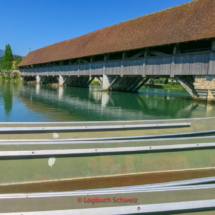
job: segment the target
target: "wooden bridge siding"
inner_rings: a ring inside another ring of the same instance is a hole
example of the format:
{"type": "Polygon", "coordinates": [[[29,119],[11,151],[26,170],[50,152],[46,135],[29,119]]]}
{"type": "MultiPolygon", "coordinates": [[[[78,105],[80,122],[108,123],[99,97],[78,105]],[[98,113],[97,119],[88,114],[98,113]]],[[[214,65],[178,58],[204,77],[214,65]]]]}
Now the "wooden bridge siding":
{"type": "Polygon", "coordinates": [[[120,60],[116,60],[118,61],[114,61],[106,62],[105,73],[107,75],[120,75],[121,73],[121,69],[122,61],[120,60]]]}
{"type": "MultiPolygon", "coordinates": [[[[69,73],[69,66],[62,65],[60,68],[61,68],[60,73],[60,75],[68,75],[69,73]]],[[[49,72],[54,72],[52,70],[49,72]]],[[[51,66],[50,68],[52,68],[51,66]]]]}
{"type": "Polygon", "coordinates": [[[208,74],[209,56],[210,54],[208,53],[204,53],[206,54],[194,54],[188,55],[176,56],[176,60],[175,65],[174,75],[206,75],[208,74]]]}
{"type": "MultiPolygon", "coordinates": [[[[113,61],[90,63],[86,64],[74,65],[57,66],[36,68],[20,69],[22,75],[69,75],[73,76],[82,75],[86,76],[89,75],[100,75],[100,76],[104,74],[109,75],[171,75],[172,56],[168,57],[149,57],[146,59],[142,58],[138,59],[115,60],[113,61]]],[[[207,52],[203,53],[183,54],[175,55],[175,62],[173,74],[176,75],[215,75],[215,52],[207,52]]]]}
{"type": "Polygon", "coordinates": [[[91,66],[91,75],[102,75],[103,73],[104,62],[100,62],[98,63],[92,63],[91,66]]]}
{"type": "Polygon", "coordinates": [[[59,74],[58,71],[58,66],[53,66],[52,68],[51,66],[51,71],[50,72],[54,75],[58,75],[59,74]]]}
{"type": "Polygon", "coordinates": [[[144,68],[143,63],[144,65],[144,59],[138,59],[134,60],[125,60],[123,63],[123,68],[121,72],[124,75],[142,75],[144,72],[144,68]]]}
{"type": "Polygon", "coordinates": [[[188,73],[189,72],[190,64],[189,66],[190,55],[186,56],[188,55],[184,56],[177,56],[175,60],[175,64],[174,75],[179,75],[179,74],[183,75],[188,73]]]}
{"type": "MultiPolygon", "coordinates": [[[[52,67],[47,67],[47,69],[45,70],[45,72],[48,75],[53,73],[53,68],[52,67]]],[[[61,70],[60,70],[60,73],[61,73],[61,70]]],[[[63,69],[61,68],[61,69],[63,69]]]]}
{"type": "Polygon", "coordinates": [[[78,74],[79,66],[80,65],[72,65],[71,67],[70,65],[70,70],[69,75],[73,76],[78,74]]]}
{"type": "Polygon", "coordinates": [[[190,66],[190,74],[201,75],[208,74],[209,62],[208,64],[209,60],[209,54],[206,54],[202,55],[191,55],[190,60],[191,61],[190,66]]]}
{"type": "Polygon", "coordinates": [[[215,75],[215,52],[211,52],[210,55],[209,65],[209,69],[208,74],[211,75],[215,75]]]}
{"type": "Polygon", "coordinates": [[[81,64],[79,67],[79,75],[88,76],[89,74],[90,68],[90,64],[89,63],[87,64],[81,64]]]}
{"type": "Polygon", "coordinates": [[[146,75],[170,75],[171,71],[171,67],[172,57],[164,57],[156,58],[152,57],[154,58],[148,58],[146,62],[146,75]]]}

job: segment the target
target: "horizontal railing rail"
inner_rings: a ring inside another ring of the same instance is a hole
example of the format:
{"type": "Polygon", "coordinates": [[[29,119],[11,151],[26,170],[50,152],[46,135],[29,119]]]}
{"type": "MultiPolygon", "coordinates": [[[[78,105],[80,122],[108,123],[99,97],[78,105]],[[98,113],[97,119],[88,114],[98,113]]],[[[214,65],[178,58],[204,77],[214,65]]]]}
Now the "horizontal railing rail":
{"type": "Polygon", "coordinates": [[[85,149],[75,149],[55,150],[42,150],[22,151],[0,151],[0,157],[5,157],[24,156],[44,156],[65,155],[78,155],[93,154],[97,154],[118,153],[124,153],[141,152],[148,151],[146,152],[153,151],[176,150],[199,148],[208,148],[215,147],[215,143],[199,143],[195,144],[185,144],[171,145],[153,146],[149,146],[131,147],[127,147],[109,148],[105,148],[85,149]]]}
{"type": "Polygon", "coordinates": [[[0,139],[0,143],[2,142],[6,143],[11,142],[22,142],[24,145],[24,142],[41,142],[41,144],[44,142],[49,142],[51,141],[56,142],[63,141],[61,142],[77,141],[75,142],[84,141],[105,141],[124,140],[135,140],[135,139],[139,140],[161,138],[183,137],[186,136],[195,136],[208,135],[215,134],[215,130],[211,130],[207,131],[194,132],[178,133],[169,134],[153,135],[148,135],[136,136],[110,137],[89,138],[77,138],[59,139],[0,139]]]}
{"type": "Polygon", "coordinates": [[[209,185],[197,185],[164,187],[160,186],[152,188],[136,188],[129,187],[126,189],[117,188],[114,190],[109,191],[105,190],[96,190],[92,191],[88,190],[68,192],[44,193],[36,193],[4,194],[0,195],[1,200],[8,203],[4,206],[8,212],[12,210],[14,215],[18,214],[33,215],[39,214],[44,215],[49,215],[60,214],[60,215],[75,214],[134,214],[171,212],[178,212],[183,213],[194,209],[198,214],[198,210],[212,210],[214,213],[215,203],[213,193],[215,189],[215,184],[209,185]],[[138,202],[136,203],[131,201],[123,204],[124,203],[116,204],[111,201],[104,207],[101,206],[102,203],[92,205],[86,208],[82,206],[87,204],[84,199],[95,197],[99,198],[107,198],[107,194],[111,199],[115,195],[121,198],[127,198],[132,194],[132,199],[139,197],[138,202]],[[180,191],[180,199],[171,197],[173,195],[178,195],[180,191]],[[23,212],[20,204],[25,206],[25,211],[27,207],[27,212],[23,212]],[[70,200],[77,200],[75,208],[74,203],[70,200]],[[35,208],[35,204],[37,204],[40,203],[40,207],[35,208]],[[145,200],[149,195],[149,199],[145,200]],[[10,207],[12,203],[13,207],[10,207]]]}
{"type": "MultiPolygon", "coordinates": [[[[163,141],[167,142],[170,141],[180,141],[187,140],[188,142],[194,140],[196,140],[196,145],[199,139],[201,141],[203,138],[206,142],[208,138],[209,139],[214,139],[215,141],[215,136],[206,136],[200,137],[202,136],[199,137],[182,137],[166,138],[146,139],[138,139],[118,140],[108,140],[94,141],[90,141],[86,140],[76,141],[76,139],[22,139],[24,140],[16,139],[7,140],[1,139],[0,142],[0,146],[3,145],[8,145],[6,146],[15,145],[44,145],[42,144],[49,145],[71,145],[75,144],[73,145],[79,144],[77,145],[86,144],[90,144],[88,145],[95,144],[108,144],[115,143],[113,144],[124,143],[133,143],[133,144],[141,142],[141,143],[148,142],[148,143],[156,141],[156,142],[163,141]]],[[[207,144],[209,142],[208,140],[207,144]]]]}
{"type": "Polygon", "coordinates": [[[188,119],[190,118],[186,118],[172,119],[174,120],[168,119],[162,119],[144,120],[130,120],[112,121],[77,121],[59,122],[0,122],[0,125],[8,125],[13,124],[20,125],[27,124],[25,125],[38,124],[57,124],[55,125],[62,124],[87,124],[85,123],[95,124],[97,123],[102,124],[113,123],[111,124],[118,123],[131,123],[148,122],[160,122],[177,121],[189,121],[191,120],[195,122],[195,120],[212,119],[214,119],[215,121],[215,117],[205,117],[203,118],[194,118],[188,119]]]}
{"type": "Polygon", "coordinates": [[[75,126],[59,127],[61,126],[55,127],[0,127],[0,132],[6,132],[29,131],[66,131],[87,130],[109,130],[128,129],[136,129],[143,128],[148,129],[146,128],[151,128],[174,127],[186,127],[191,125],[191,123],[168,123],[164,124],[148,124],[130,125],[120,125],[102,126],[75,126]]]}

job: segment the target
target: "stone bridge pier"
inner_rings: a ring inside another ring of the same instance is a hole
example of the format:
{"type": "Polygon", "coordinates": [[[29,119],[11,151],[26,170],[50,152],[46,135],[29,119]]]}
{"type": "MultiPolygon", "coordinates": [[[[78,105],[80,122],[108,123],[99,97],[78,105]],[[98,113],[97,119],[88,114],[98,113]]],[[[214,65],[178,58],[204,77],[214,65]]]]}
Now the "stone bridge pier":
{"type": "Polygon", "coordinates": [[[196,75],[192,76],[177,76],[176,79],[184,88],[194,99],[198,99],[211,101],[215,101],[215,76],[213,75],[196,75]]]}
{"type": "Polygon", "coordinates": [[[194,87],[200,99],[201,98],[207,98],[208,101],[215,100],[215,75],[210,75],[212,76],[196,76],[194,77],[195,81],[194,83],[194,87]]]}

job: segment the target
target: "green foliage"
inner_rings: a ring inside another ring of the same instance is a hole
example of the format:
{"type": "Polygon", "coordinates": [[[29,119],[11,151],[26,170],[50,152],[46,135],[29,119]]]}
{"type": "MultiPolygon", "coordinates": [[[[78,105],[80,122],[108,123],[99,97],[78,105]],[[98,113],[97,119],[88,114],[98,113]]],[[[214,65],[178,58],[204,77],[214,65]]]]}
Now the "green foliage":
{"type": "Polygon", "coordinates": [[[168,79],[167,77],[164,81],[164,84],[168,84],[168,79]]]}
{"type": "Polygon", "coordinates": [[[15,63],[16,68],[14,69],[18,69],[18,65],[23,59],[23,57],[19,56],[16,60],[16,65],[15,63]]]}
{"type": "Polygon", "coordinates": [[[172,82],[175,80],[172,78],[156,78],[158,79],[153,79],[153,81],[155,85],[151,85],[149,83],[149,85],[147,84],[141,88],[155,88],[170,89],[174,89],[183,90],[184,88],[177,82],[172,82]]]}
{"type": "Polygon", "coordinates": [[[6,45],[5,54],[3,57],[0,57],[0,70],[10,70],[12,67],[12,61],[16,61],[15,69],[17,70],[18,68],[17,64],[18,65],[23,59],[23,57],[19,55],[13,55],[12,52],[10,45],[8,45],[10,44],[6,45]]]}
{"type": "Polygon", "coordinates": [[[3,58],[4,62],[3,63],[3,68],[7,70],[10,70],[12,66],[13,56],[11,48],[9,44],[7,44],[5,48],[5,54],[3,58]]]}
{"type": "Polygon", "coordinates": [[[163,87],[165,89],[175,89],[184,90],[184,88],[178,83],[166,83],[168,84],[164,84],[163,87]]]}
{"type": "Polygon", "coordinates": [[[13,60],[16,61],[21,57],[23,60],[23,57],[19,55],[14,55],[13,53],[13,60]]]}
{"type": "Polygon", "coordinates": [[[101,86],[99,82],[97,81],[92,81],[90,84],[90,86],[101,86]]]}
{"type": "Polygon", "coordinates": [[[3,63],[4,61],[2,56],[0,59],[0,70],[4,69],[3,68],[3,63]]]}

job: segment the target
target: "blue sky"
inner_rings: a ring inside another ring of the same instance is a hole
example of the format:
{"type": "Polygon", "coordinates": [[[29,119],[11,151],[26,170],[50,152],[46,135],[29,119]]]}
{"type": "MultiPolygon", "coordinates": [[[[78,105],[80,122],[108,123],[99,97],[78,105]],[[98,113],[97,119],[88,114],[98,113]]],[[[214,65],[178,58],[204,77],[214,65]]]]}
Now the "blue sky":
{"type": "Polygon", "coordinates": [[[191,1],[189,0],[77,0],[18,0],[0,0],[0,49],[5,49],[5,45],[9,43],[11,46],[13,53],[26,56],[29,52],[29,48],[33,50],[58,42],[82,35],[98,29],[147,14],[191,1]]]}

